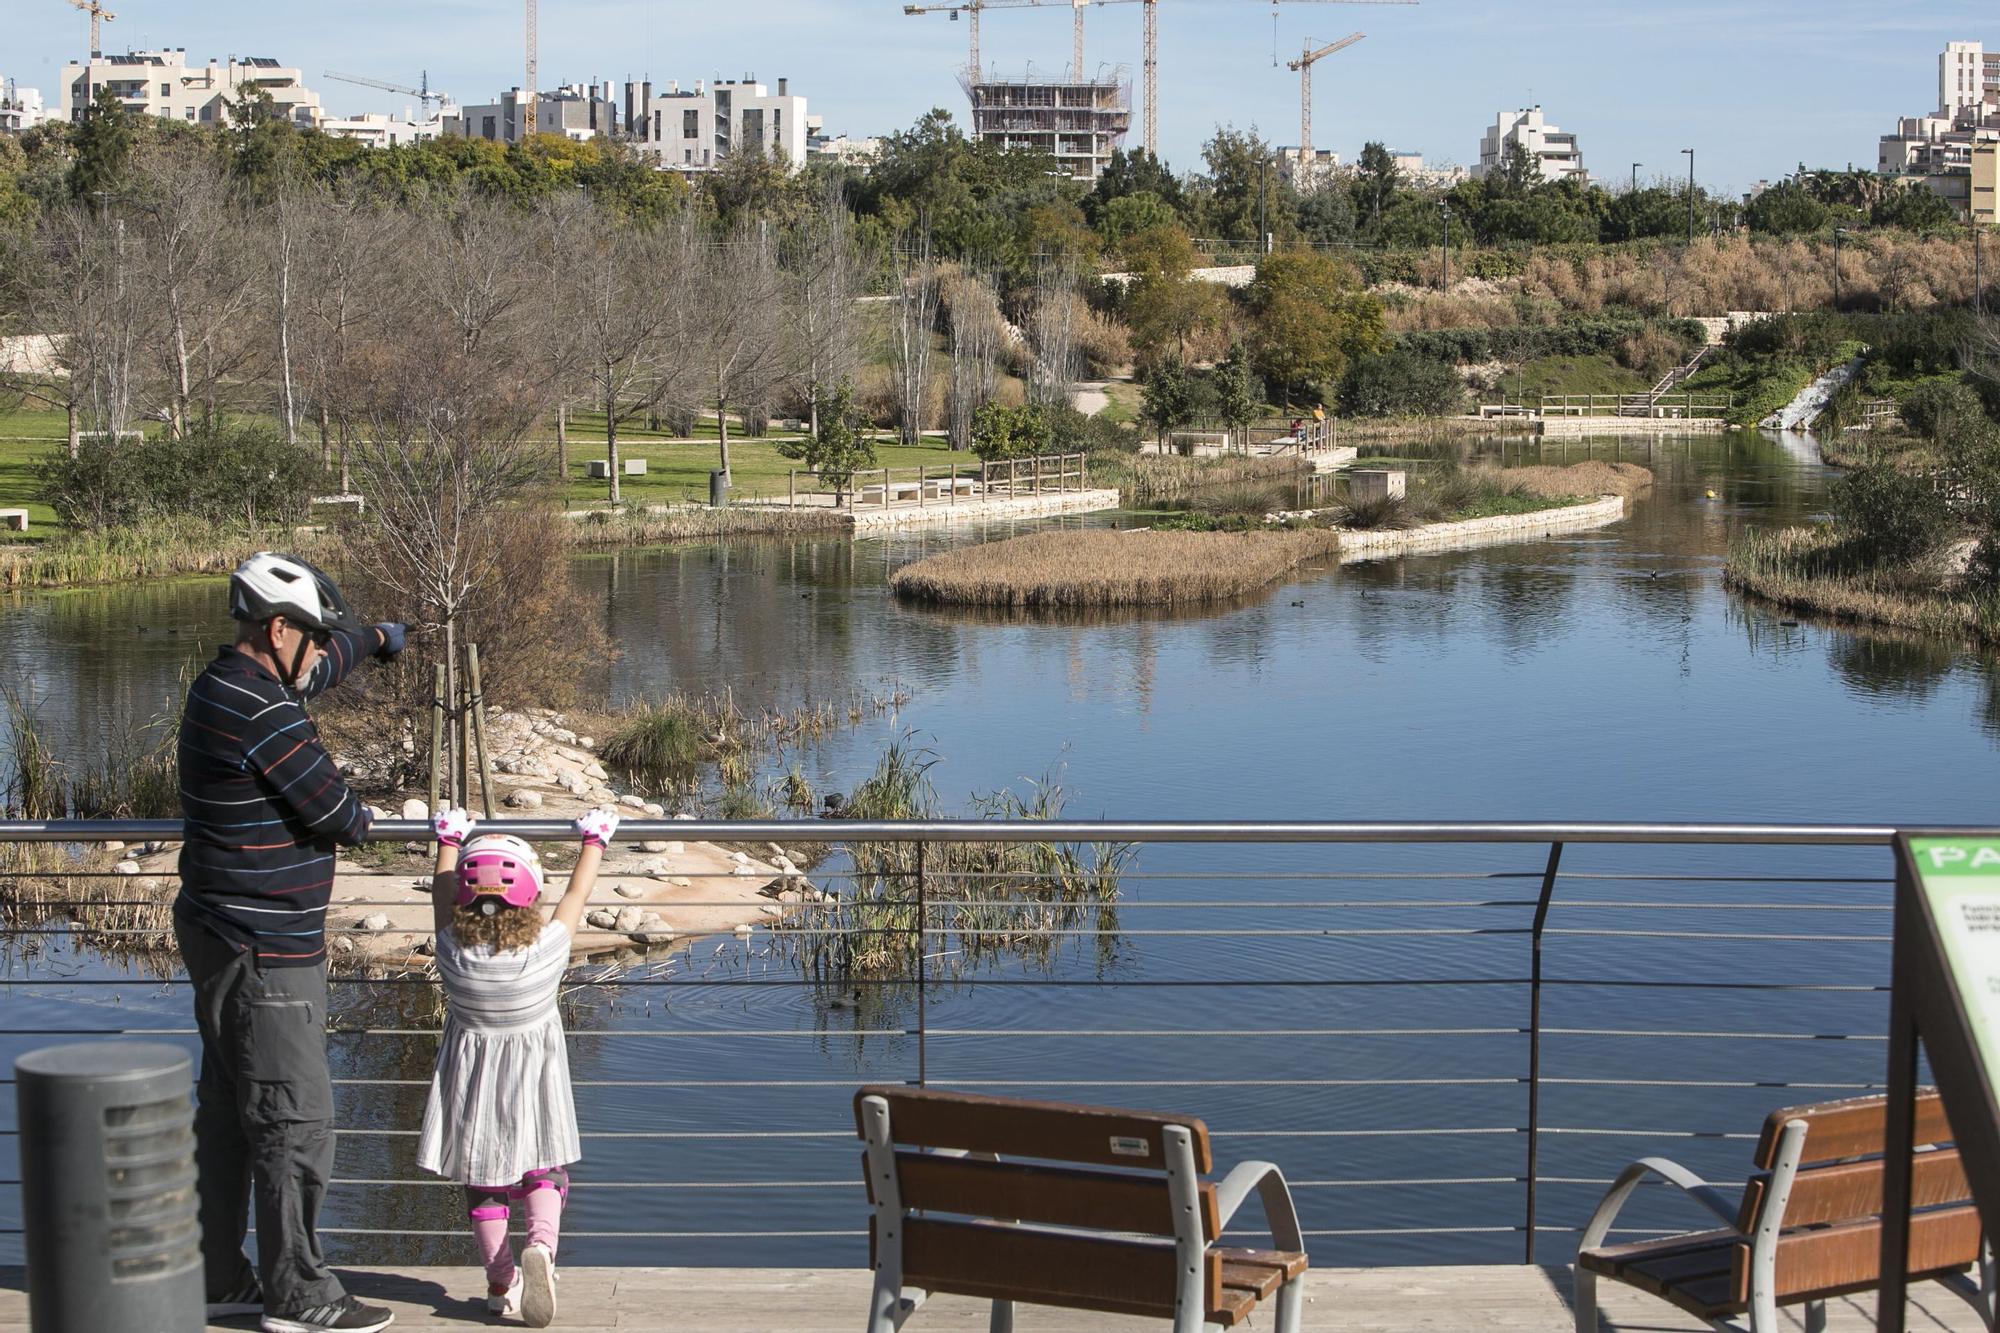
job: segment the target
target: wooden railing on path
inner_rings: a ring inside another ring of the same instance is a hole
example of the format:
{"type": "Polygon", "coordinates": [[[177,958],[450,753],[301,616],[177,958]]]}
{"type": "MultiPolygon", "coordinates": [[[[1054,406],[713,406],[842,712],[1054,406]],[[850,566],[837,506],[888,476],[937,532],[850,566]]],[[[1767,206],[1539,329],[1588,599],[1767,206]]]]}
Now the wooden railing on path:
{"type": "MultiPolygon", "coordinates": [[[[921,508],[1086,490],[1087,482],[1084,454],[1069,453],[985,462],[858,470],[833,498],[835,506],[851,510],[909,505],[921,508]]],[[[811,470],[788,470],[787,507],[813,506],[811,491],[820,489],[817,474],[811,470]],[[809,489],[802,498],[801,479],[809,489]]]]}

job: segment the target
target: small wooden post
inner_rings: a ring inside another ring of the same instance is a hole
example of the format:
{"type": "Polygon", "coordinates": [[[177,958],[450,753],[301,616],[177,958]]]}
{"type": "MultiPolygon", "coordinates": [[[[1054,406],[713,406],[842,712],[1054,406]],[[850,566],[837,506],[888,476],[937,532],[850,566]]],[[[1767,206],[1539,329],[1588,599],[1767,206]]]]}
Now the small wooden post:
{"type": "Polygon", "coordinates": [[[457,790],[455,803],[462,808],[469,808],[471,793],[470,772],[473,748],[469,723],[472,694],[470,682],[461,672],[459,681],[458,708],[457,790]]]}
{"type": "Polygon", "coordinates": [[[788,469],[788,508],[796,508],[796,469],[788,469]]]}
{"type": "Polygon", "coordinates": [[[434,665],[434,681],[431,712],[431,739],[428,793],[429,809],[434,817],[438,811],[444,747],[446,694],[446,671],[443,662],[434,665]]]}
{"type": "Polygon", "coordinates": [[[467,650],[473,738],[477,748],[477,761],[483,814],[490,821],[494,816],[486,737],[484,704],[477,645],[468,643],[467,650]]]}

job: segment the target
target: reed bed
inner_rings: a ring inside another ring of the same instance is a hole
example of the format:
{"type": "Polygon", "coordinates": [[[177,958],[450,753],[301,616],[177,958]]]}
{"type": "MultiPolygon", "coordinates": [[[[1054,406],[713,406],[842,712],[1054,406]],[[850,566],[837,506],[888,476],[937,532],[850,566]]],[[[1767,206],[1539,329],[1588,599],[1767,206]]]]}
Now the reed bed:
{"type": "Polygon", "coordinates": [[[1102,451],[1091,456],[1090,467],[1094,483],[1117,486],[1126,504],[1138,504],[1183,498],[1192,492],[1219,485],[1240,485],[1293,480],[1311,471],[1311,464],[1295,457],[1267,456],[1236,456],[1200,458],[1169,454],[1130,454],[1102,451]]]}
{"type": "MultiPolygon", "coordinates": [[[[792,707],[746,712],[735,702],[733,691],[701,696],[676,693],[632,707],[610,721],[609,734],[598,755],[608,769],[655,794],[688,795],[696,789],[701,766],[713,765],[729,800],[743,804],[758,756],[822,739],[843,727],[899,709],[909,700],[907,691],[896,687],[877,691],[852,690],[842,699],[808,700],[792,707]]],[[[786,804],[794,804],[800,788],[788,786],[786,804]]]]}
{"type": "MultiPolygon", "coordinates": [[[[856,844],[846,847],[854,877],[844,893],[810,904],[772,928],[780,950],[808,975],[824,981],[862,977],[914,982],[921,954],[927,978],[954,979],[975,968],[1013,961],[1046,968],[1070,940],[1091,939],[1101,958],[1115,948],[1120,877],[1136,852],[1127,844],[1020,843],[856,844]]],[[[874,772],[839,809],[846,819],[925,820],[939,817],[938,799],[927,774],[937,757],[906,740],[888,745],[874,772]]],[[[1061,818],[1068,795],[1051,774],[1021,792],[1007,791],[972,797],[970,817],[997,820],[1052,820],[1061,818]]]]}
{"type": "Polygon", "coordinates": [[[1932,567],[1870,567],[1856,561],[1838,535],[1827,527],[1803,527],[1745,534],[1732,547],[1724,570],[1725,587],[1789,608],[1841,620],[1875,624],[1991,644],[2000,643],[2000,598],[1952,589],[1932,567]]]}
{"type": "Polygon", "coordinates": [[[1123,531],[1090,530],[1039,533],[942,553],[897,570],[889,581],[898,596],[944,604],[1007,608],[1059,609],[1202,604],[1237,597],[1278,581],[1309,560],[1336,553],[1338,536],[1324,530],[1294,529],[1243,532],[1123,531]]]}
{"type": "Polygon", "coordinates": [[[66,533],[37,544],[0,545],[0,587],[23,589],[66,587],[140,579],[227,573],[251,553],[280,546],[314,559],[323,559],[333,542],[318,530],[218,530],[214,525],[175,518],[133,527],[66,533]]]}
{"type": "Polygon", "coordinates": [[[1544,465],[1503,468],[1483,467],[1473,470],[1478,474],[1489,475],[1509,490],[1548,498],[1594,497],[1614,494],[1628,499],[1654,483],[1654,474],[1643,466],[1630,463],[1591,460],[1563,466],[1544,465]]]}

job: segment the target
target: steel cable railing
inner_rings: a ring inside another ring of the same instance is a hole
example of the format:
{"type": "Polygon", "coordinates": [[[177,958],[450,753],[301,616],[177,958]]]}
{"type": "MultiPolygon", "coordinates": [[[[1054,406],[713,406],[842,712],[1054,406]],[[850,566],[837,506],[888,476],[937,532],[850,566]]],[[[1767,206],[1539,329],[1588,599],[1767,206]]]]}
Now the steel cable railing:
{"type": "MultiPolygon", "coordinates": [[[[1870,997],[1880,1010],[1887,976],[1545,974],[1544,945],[1813,947],[1834,958],[1884,953],[1885,930],[1751,929],[1751,913],[1888,913],[1887,857],[1867,863],[1882,874],[1700,872],[1684,866],[1638,872],[1562,868],[1565,848],[1884,848],[1895,832],[1886,826],[1416,822],[1318,823],[706,821],[633,821],[620,839],[915,847],[914,868],[878,871],[879,882],[914,879],[915,925],[869,926],[852,919],[858,870],[811,872],[832,897],[759,922],[756,935],[769,942],[918,934],[910,975],[826,977],[768,967],[765,975],[698,975],[674,965],[575,978],[574,990],[615,997],[689,992],[716,995],[842,991],[905,999],[914,1016],[853,1026],[669,1028],[603,1024],[572,1037],[677,1051],[707,1043],[907,1043],[910,1082],[1072,1100],[1168,1099],[1169,1091],[1284,1095],[1422,1090],[1525,1093],[1525,1114],[1497,1123],[1338,1125],[1299,1120],[1217,1122],[1217,1141],[1294,1143],[1509,1142],[1520,1169],[1300,1174],[1303,1193],[1518,1188],[1518,1221],[1308,1228],[1324,1239],[1521,1235],[1531,1262],[1537,1237],[1574,1232],[1538,1217],[1541,1187],[1601,1188],[1610,1174],[1542,1171],[1542,1141],[1751,1140],[1753,1126],[1548,1124],[1541,1094],[1601,1089],[1849,1095],[1879,1088],[1878,1032],[1688,1023],[1594,1026],[1543,1022],[1544,995],[1598,991],[1870,997]],[[1201,1006],[1290,993],[1365,996],[1462,990],[1527,992],[1527,1022],[1383,1022],[1006,1027],[929,1021],[933,993],[1185,995],[1201,1006]],[[1242,975],[937,971],[951,941],[984,944],[1031,936],[1059,949],[1289,948],[1300,945],[1527,949],[1526,965],[1487,971],[1453,965],[1432,976],[1288,975],[1267,951],[1242,975]],[[1117,914],[1187,913],[1217,924],[994,924],[976,913],[1025,912],[1048,904],[1020,894],[1047,877],[1040,873],[926,868],[926,849],[964,843],[1137,844],[1150,858],[1118,872],[1117,914]],[[1782,1044],[1868,1051],[1864,1059],[1790,1077],[1685,1077],[1640,1069],[1596,1075],[1545,1070],[1546,1040],[1569,1043],[1782,1044]],[[1253,1077],[1214,1067],[1217,1044],[1334,1042],[1504,1044],[1514,1071],[1279,1072],[1253,1077]],[[1335,846],[1391,848],[1539,847],[1546,860],[1538,869],[1161,868],[1154,848],[1335,846]],[[1034,1078],[992,1067],[984,1055],[1035,1041],[1106,1051],[1085,1075],[1058,1069],[1034,1078]],[[1476,881],[1535,882],[1532,897],[1336,896],[1345,885],[1417,890],[1476,881]],[[1728,913],[1728,929],[1619,927],[1619,915],[1728,913]],[[1492,923],[1415,924],[1425,913],[1495,914],[1492,923]],[[1342,914],[1398,913],[1396,924],[1330,924],[1342,914]],[[1640,886],[1651,891],[1638,899],[1577,896],[1640,886]],[[1191,898],[1133,896],[1181,887],[1210,890],[1191,898]],[[1550,925],[1555,911],[1589,913],[1589,923],[1550,925]],[[1707,901],[1670,896],[1693,887],[1730,898],[1707,901]],[[1212,890],[1236,883],[1257,895],[1230,899],[1212,890]],[[963,891],[946,899],[925,891],[949,880],[963,891]]],[[[761,1176],[740,1170],[718,1180],[577,1179],[578,1192],[599,1198],[801,1193],[824,1199],[855,1185],[841,1175],[784,1171],[761,1176]]],[[[843,1122],[805,1129],[723,1123],[585,1130],[586,1143],[824,1146],[853,1140],[843,1122]]],[[[857,1076],[783,1077],[784,1069],[713,1077],[578,1077],[580,1101],[604,1091],[838,1094],[865,1080],[857,1076]]],[[[174,821],[0,822],[0,842],[171,841],[174,821]]],[[[134,877],[91,869],[0,871],[0,907],[16,878],[77,884],[68,907],[144,907],[159,900],[130,892],[134,877]]],[[[862,1229],[812,1225],[753,1230],[724,1224],[705,1229],[582,1228],[578,1239],[849,1239],[862,1229]]],[[[126,1035],[191,1041],[192,1023],[112,1022],[5,1024],[0,1036],[19,1041],[126,1035]]],[[[52,949],[152,934],[143,927],[83,928],[57,915],[4,933],[52,949]]],[[[184,978],[80,976],[4,981],[9,986],[177,989],[184,978]]],[[[337,1043],[423,1042],[436,1028],[368,1022],[330,1030],[337,1043]]],[[[432,985],[425,975],[335,977],[345,994],[388,997],[432,985]]],[[[390,1171],[339,1174],[337,1190],[416,1190],[445,1183],[390,1171]]],[[[330,1226],[328,1235],[388,1241],[458,1236],[449,1228],[330,1226]]],[[[416,1136],[407,1123],[342,1123],[343,1140],[397,1142],[416,1136]]],[[[336,1086],[414,1095],[426,1079],[349,1073],[336,1086]]],[[[549,841],[569,836],[559,821],[499,820],[491,827],[549,841]]],[[[383,842],[425,838],[422,823],[387,820],[373,832],[383,842]]],[[[409,906],[409,899],[364,898],[340,908],[409,906]]],[[[773,1223],[808,1219],[766,1208],[773,1223]]]]}

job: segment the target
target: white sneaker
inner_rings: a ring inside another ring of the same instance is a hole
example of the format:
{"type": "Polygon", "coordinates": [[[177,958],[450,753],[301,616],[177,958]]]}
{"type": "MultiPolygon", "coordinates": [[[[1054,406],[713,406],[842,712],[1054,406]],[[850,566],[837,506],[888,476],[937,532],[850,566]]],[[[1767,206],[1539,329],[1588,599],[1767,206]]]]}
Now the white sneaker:
{"type": "Polygon", "coordinates": [[[496,1316],[513,1317],[519,1315],[523,1286],[523,1274],[518,1266],[506,1293],[496,1295],[489,1284],[486,1306],[488,1312],[496,1316]]]}
{"type": "Polygon", "coordinates": [[[556,1315],[555,1275],[553,1257],[547,1246],[531,1244],[524,1248],[520,1266],[524,1283],[521,1299],[521,1317],[529,1327],[549,1327],[556,1315]]]}

